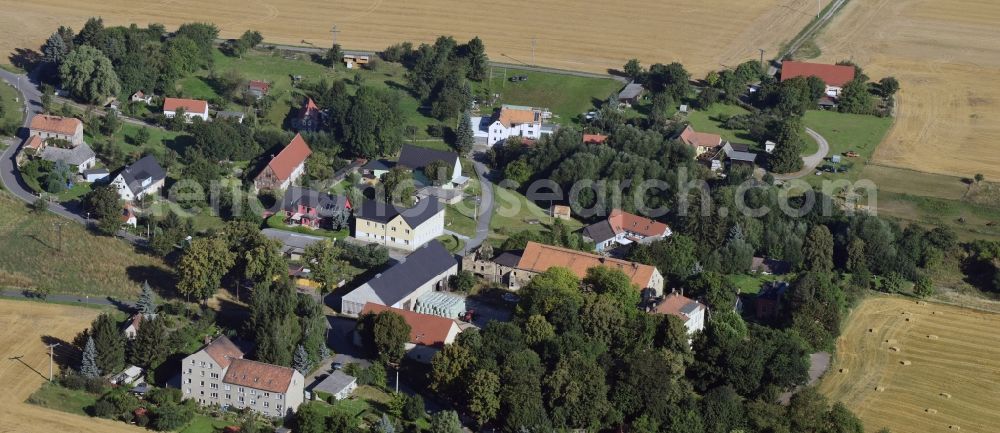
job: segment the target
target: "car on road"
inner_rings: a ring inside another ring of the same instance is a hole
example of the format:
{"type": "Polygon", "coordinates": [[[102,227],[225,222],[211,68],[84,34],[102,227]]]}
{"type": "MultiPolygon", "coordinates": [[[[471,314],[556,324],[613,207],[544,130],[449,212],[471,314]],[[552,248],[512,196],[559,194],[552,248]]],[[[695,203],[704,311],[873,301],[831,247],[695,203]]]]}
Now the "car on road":
{"type": "Polygon", "coordinates": [[[516,294],[507,292],[502,295],[502,299],[507,302],[512,303],[517,303],[520,301],[520,297],[516,294]]]}
{"type": "Polygon", "coordinates": [[[331,364],[331,370],[339,370],[343,369],[343,364],[339,362],[335,362],[331,364]]]}

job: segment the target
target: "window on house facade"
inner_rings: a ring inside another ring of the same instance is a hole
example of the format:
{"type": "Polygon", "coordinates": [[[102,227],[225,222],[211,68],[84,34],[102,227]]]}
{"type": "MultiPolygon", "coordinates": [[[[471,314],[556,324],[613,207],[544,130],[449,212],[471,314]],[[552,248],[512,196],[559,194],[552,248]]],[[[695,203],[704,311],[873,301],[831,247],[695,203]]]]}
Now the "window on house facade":
{"type": "Polygon", "coordinates": [[[225,385],[224,388],[226,391],[230,391],[231,390],[231,386],[229,385],[225,385]]]}

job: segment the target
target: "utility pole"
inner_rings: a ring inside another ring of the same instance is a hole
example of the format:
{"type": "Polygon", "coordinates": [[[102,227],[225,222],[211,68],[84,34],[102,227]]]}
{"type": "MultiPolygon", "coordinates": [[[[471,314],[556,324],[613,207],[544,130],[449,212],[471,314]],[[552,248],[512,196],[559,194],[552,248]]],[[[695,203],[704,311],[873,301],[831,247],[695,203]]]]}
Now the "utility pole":
{"type": "Polygon", "coordinates": [[[531,40],[531,62],[532,66],[536,66],[535,59],[535,50],[537,42],[537,40],[535,36],[533,36],[531,40]]]}
{"type": "Polygon", "coordinates": [[[337,45],[337,35],[340,31],[334,23],[331,28],[330,32],[332,33],[333,37],[333,45],[337,45]]]}
{"type": "Polygon", "coordinates": [[[759,48],[760,54],[760,59],[761,67],[764,68],[765,66],[764,60],[765,50],[761,48],[759,48]]]}
{"type": "Polygon", "coordinates": [[[822,9],[821,4],[821,0],[817,0],[817,12],[816,16],[817,18],[820,17],[822,9]]]}
{"type": "Polygon", "coordinates": [[[54,343],[50,345],[46,345],[46,346],[49,350],[50,354],[50,369],[49,382],[53,382],[53,372],[54,348],[60,345],[60,343],[54,343]]]}
{"type": "Polygon", "coordinates": [[[56,228],[58,236],[58,251],[63,252],[63,242],[62,227],[67,223],[63,221],[58,221],[53,223],[56,228]]]}

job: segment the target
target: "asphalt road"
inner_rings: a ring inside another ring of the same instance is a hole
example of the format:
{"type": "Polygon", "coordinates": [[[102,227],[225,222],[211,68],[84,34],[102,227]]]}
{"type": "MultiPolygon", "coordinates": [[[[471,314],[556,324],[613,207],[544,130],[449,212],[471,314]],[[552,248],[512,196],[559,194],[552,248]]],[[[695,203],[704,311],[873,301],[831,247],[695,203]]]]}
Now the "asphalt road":
{"type": "MultiPolygon", "coordinates": [[[[494,192],[494,186],[487,177],[488,168],[481,162],[474,159],[473,162],[480,184],[481,193],[480,197],[479,212],[477,220],[476,235],[466,242],[466,250],[472,250],[479,247],[487,238],[495,205],[494,192]]],[[[478,157],[485,154],[478,154],[473,157],[478,157]]]]}
{"type": "Polygon", "coordinates": [[[794,173],[778,174],[774,174],[775,179],[780,180],[787,180],[800,178],[808,175],[814,172],[816,168],[825,158],[829,152],[829,143],[825,138],[812,129],[806,128],[806,133],[810,135],[818,144],[818,150],[813,154],[803,157],[804,167],[799,171],[794,173]]]}

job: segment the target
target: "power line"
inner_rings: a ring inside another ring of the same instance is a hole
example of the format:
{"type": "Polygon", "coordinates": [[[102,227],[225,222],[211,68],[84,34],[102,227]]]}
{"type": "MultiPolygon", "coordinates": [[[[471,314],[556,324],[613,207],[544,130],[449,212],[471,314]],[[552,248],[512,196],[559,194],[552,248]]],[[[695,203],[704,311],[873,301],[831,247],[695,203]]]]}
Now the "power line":
{"type": "Polygon", "coordinates": [[[331,28],[330,32],[332,33],[333,37],[333,45],[337,45],[337,34],[342,31],[340,31],[334,23],[331,28]]]}

